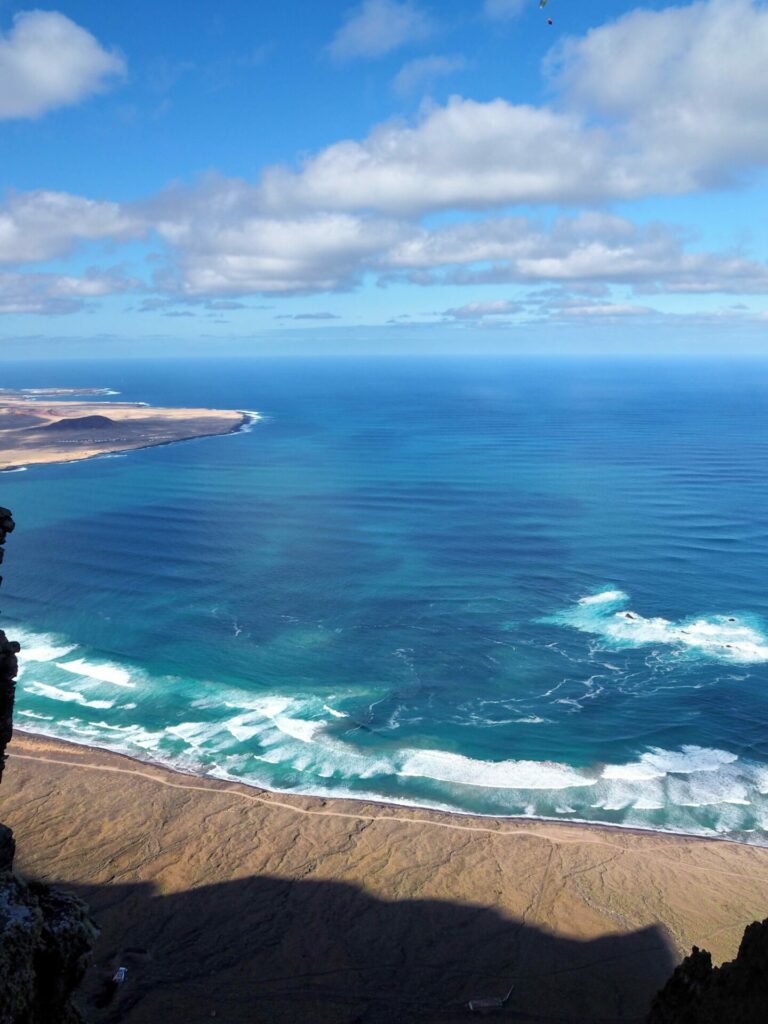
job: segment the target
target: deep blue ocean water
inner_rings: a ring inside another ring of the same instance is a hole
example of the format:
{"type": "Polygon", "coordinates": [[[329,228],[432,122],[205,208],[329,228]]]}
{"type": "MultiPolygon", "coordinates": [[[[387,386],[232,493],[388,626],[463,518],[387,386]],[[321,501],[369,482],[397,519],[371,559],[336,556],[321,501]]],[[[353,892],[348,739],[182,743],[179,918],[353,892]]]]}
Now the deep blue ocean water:
{"type": "Polygon", "coordinates": [[[246,432],[83,462],[0,475],[0,504],[12,507],[18,524],[4,564],[2,626],[25,644],[17,700],[17,725],[197,771],[293,792],[359,796],[480,813],[574,819],[767,841],[768,816],[768,364],[523,361],[469,360],[196,361],[3,366],[2,386],[104,386],[121,391],[120,400],[258,410],[263,417],[246,432]]]}

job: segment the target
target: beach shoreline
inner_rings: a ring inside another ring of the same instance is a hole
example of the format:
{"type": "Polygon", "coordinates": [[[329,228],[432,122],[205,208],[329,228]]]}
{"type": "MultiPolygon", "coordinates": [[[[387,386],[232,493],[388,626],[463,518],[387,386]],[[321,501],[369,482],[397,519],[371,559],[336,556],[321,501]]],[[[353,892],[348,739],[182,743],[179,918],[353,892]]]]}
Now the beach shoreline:
{"type": "Polygon", "coordinates": [[[492,819],[345,799],[296,796],[184,773],[122,755],[17,730],[9,749],[0,812],[17,836],[19,871],[72,889],[88,900],[102,933],[80,999],[93,1020],[168,1021],[202,1019],[215,1011],[226,1020],[354,1021],[371,998],[424,1000],[424,1010],[383,1019],[436,1021],[460,1019],[466,999],[515,985],[518,1012],[587,1019],[639,1020],[676,962],[696,943],[710,949],[716,962],[734,957],[745,925],[764,916],[768,902],[768,848],[655,832],[530,819],[492,819]],[[133,983],[107,1013],[97,1006],[105,976],[125,960],[133,983]],[[265,1016],[253,1016],[247,993],[270,1003],[265,1016]],[[343,996],[329,978],[344,972],[343,996]],[[275,990],[275,977],[298,979],[275,990]],[[387,965],[402,963],[395,977],[387,965]]]}
{"type": "MultiPolygon", "coordinates": [[[[581,819],[509,814],[489,814],[401,800],[366,794],[356,796],[332,793],[300,793],[203,771],[197,771],[149,757],[145,758],[105,746],[66,739],[25,726],[14,725],[14,736],[19,736],[34,745],[49,743],[72,749],[82,758],[92,751],[127,762],[124,770],[140,772],[143,766],[189,780],[205,780],[211,783],[244,791],[244,796],[300,813],[305,813],[297,803],[295,807],[290,801],[305,801],[324,806],[330,803],[350,806],[342,815],[355,819],[368,818],[374,820],[377,815],[357,812],[353,808],[374,808],[402,812],[410,821],[450,828],[452,818],[458,819],[457,823],[467,819],[484,823],[511,824],[515,826],[540,825],[591,830],[648,837],[661,836],[706,843],[725,843],[768,850],[768,844],[754,844],[727,834],[719,835],[679,831],[581,819]],[[440,819],[447,818],[449,822],[414,817],[420,812],[440,819]]],[[[388,815],[393,820],[398,820],[398,815],[388,815]]]]}

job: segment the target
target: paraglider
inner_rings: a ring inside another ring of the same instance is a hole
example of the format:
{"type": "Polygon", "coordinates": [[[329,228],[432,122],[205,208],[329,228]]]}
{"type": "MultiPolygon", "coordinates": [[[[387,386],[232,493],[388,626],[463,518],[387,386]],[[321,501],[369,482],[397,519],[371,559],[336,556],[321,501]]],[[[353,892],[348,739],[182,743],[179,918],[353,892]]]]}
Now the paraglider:
{"type": "MultiPolygon", "coordinates": [[[[539,7],[543,10],[547,6],[548,0],[540,0],[539,7]]],[[[551,18],[547,18],[547,25],[553,25],[553,21],[551,18]]]]}

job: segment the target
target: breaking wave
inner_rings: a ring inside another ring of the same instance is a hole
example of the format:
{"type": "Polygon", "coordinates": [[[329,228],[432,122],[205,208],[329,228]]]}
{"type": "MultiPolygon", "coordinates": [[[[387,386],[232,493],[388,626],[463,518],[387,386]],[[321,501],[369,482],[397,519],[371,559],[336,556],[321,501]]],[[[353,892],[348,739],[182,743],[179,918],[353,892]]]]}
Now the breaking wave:
{"type": "Polygon", "coordinates": [[[660,617],[648,617],[628,608],[629,596],[620,590],[608,590],[580,598],[575,605],[543,620],[598,636],[613,649],[655,646],[667,647],[678,653],[699,656],[725,663],[751,664],[768,662],[768,637],[757,620],[735,615],[719,615],[686,619],[676,622],[660,617]]]}
{"type": "MultiPolygon", "coordinates": [[[[375,800],[465,812],[581,821],[742,839],[754,843],[768,843],[768,767],[723,749],[693,745],[670,749],[654,746],[641,747],[625,762],[574,765],[558,761],[518,758],[491,760],[458,751],[402,744],[361,731],[353,710],[358,693],[256,693],[218,682],[206,696],[200,680],[153,676],[142,667],[67,642],[60,636],[15,630],[24,642],[16,710],[31,731],[119,752],[189,771],[238,781],[268,789],[375,800]],[[130,703],[120,702],[129,685],[130,703]]],[[[604,607],[627,600],[615,594],[610,600],[582,602],[578,609],[604,607]]]]}

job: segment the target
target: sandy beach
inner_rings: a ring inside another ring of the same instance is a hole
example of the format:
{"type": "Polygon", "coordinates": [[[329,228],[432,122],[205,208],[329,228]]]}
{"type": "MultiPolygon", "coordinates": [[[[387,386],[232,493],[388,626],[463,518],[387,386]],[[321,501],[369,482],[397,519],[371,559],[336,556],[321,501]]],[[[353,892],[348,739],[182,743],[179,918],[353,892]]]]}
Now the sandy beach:
{"type": "Polygon", "coordinates": [[[31,400],[0,395],[0,471],[32,465],[77,461],[105,454],[171,443],[177,441],[232,432],[248,421],[247,415],[239,411],[192,408],[153,408],[133,403],[31,400]]]}
{"type": "Polygon", "coordinates": [[[0,796],[0,816],[17,834],[19,872],[69,887],[87,899],[102,933],[79,1000],[92,1021],[181,1022],[208,1020],[290,1022],[452,1021],[466,1019],[469,998],[513,993],[499,1020],[641,1021],[655,992],[694,942],[711,950],[717,963],[734,955],[746,924],[765,915],[768,899],[768,849],[717,841],[546,822],[466,817],[391,806],[290,796],[173,772],[117,755],[16,732],[0,796]],[[109,1002],[105,984],[119,965],[128,966],[128,981],[109,1002]]]}

